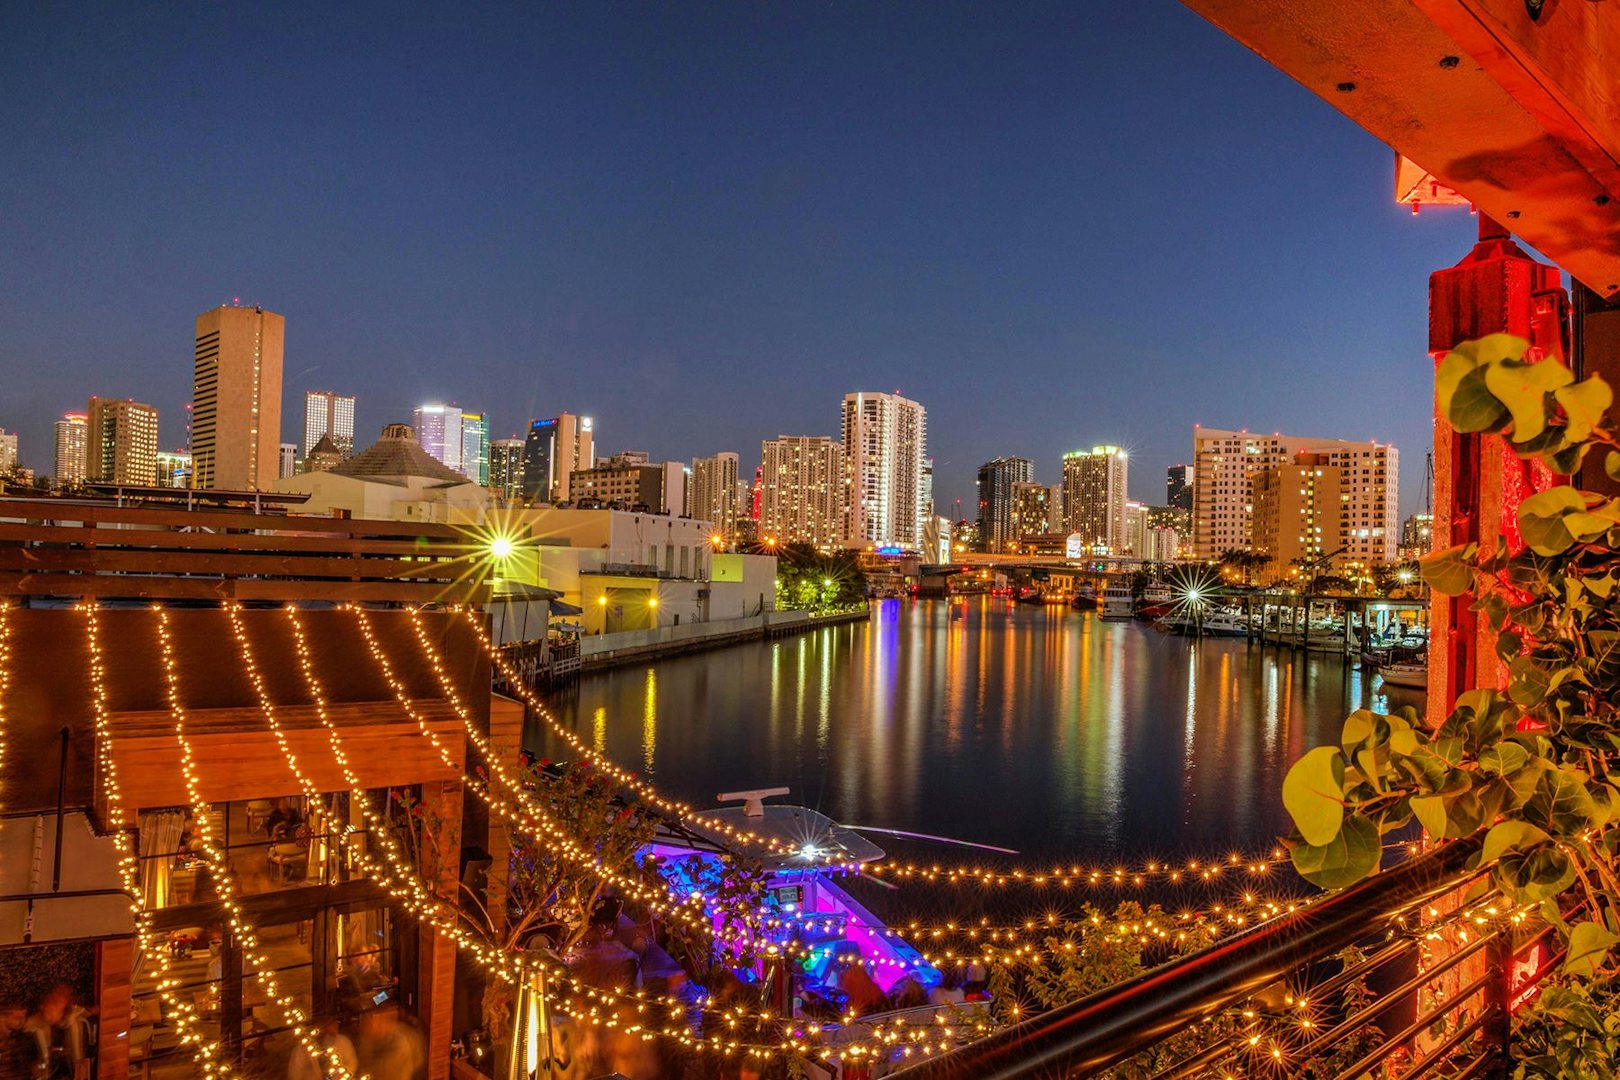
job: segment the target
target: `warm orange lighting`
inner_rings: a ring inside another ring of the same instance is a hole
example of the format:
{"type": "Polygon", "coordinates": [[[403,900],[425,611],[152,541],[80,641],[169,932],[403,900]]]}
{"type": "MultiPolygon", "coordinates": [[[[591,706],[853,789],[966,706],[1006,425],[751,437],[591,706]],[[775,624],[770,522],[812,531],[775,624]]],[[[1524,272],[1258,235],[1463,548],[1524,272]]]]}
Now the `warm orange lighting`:
{"type": "Polygon", "coordinates": [[[657,609],[658,605],[658,599],[655,595],[648,598],[648,604],[649,608],[657,609]]]}
{"type": "Polygon", "coordinates": [[[597,601],[599,605],[604,607],[607,605],[608,601],[607,597],[604,595],[599,596],[597,601]]]}

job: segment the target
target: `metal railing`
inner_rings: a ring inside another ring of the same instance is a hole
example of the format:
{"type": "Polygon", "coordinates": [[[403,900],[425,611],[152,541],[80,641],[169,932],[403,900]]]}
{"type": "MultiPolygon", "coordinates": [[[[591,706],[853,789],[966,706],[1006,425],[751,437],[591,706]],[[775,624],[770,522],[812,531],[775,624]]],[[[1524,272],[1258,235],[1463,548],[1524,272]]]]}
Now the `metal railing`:
{"type": "Polygon", "coordinates": [[[1451,902],[1486,872],[1468,865],[1482,845],[1478,836],[1444,844],[1331,897],[1068,1005],[1064,1005],[905,1071],[909,1080],[1011,1080],[1015,1078],[1089,1077],[1129,1061],[1132,1073],[1160,1079],[1269,1073],[1350,1080],[1396,1065],[1402,1080],[1415,1080],[1445,1065],[1453,1077],[1499,1073],[1506,1058],[1513,1009],[1533,995],[1535,986],[1559,959],[1549,932],[1524,932],[1482,885],[1467,905],[1451,902]]]}

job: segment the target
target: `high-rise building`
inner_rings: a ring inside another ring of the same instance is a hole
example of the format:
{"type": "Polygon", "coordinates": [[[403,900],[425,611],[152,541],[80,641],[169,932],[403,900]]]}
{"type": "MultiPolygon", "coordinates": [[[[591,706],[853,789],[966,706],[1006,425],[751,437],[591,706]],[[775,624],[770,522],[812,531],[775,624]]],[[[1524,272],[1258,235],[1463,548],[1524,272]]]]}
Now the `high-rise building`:
{"type": "Polygon", "coordinates": [[[1327,465],[1339,469],[1341,490],[1340,534],[1344,551],[1337,554],[1338,562],[1383,563],[1395,560],[1398,541],[1398,449],[1386,444],[1263,434],[1195,427],[1195,465],[1193,547],[1196,558],[1213,560],[1230,551],[1252,549],[1253,475],[1288,464],[1300,452],[1325,455],[1327,465]]]}
{"type": "Polygon", "coordinates": [[[696,458],[691,465],[691,498],[688,512],[690,517],[709,522],[713,527],[715,534],[729,539],[735,537],[738,514],[739,454],[732,452],[721,452],[708,457],[696,458]]]}
{"type": "Polygon", "coordinates": [[[977,481],[977,516],[980,540],[984,551],[995,553],[1011,550],[1010,546],[1020,536],[1014,525],[1014,492],[1018,485],[1031,483],[1033,476],[1033,461],[1020,457],[999,457],[979,467],[977,481]]]}
{"type": "Polygon", "coordinates": [[[198,315],[195,322],[194,376],[190,448],[193,455],[194,485],[201,489],[232,490],[272,490],[279,475],[280,423],[285,319],[280,315],[255,307],[223,306],[198,315]]]}
{"type": "Polygon", "coordinates": [[[1416,513],[1407,517],[1403,523],[1398,555],[1403,560],[1418,559],[1430,553],[1432,548],[1433,526],[1433,513],[1416,513]]]}
{"type": "Polygon", "coordinates": [[[756,476],[759,495],[758,537],[784,543],[802,542],[818,546],[835,546],[845,539],[844,509],[846,485],[844,448],[828,436],[782,436],[762,442],[762,464],[756,476]]]}
{"type": "Polygon", "coordinates": [[[87,476],[87,437],[88,423],[86,414],[69,413],[55,423],[55,441],[54,480],[59,487],[76,487],[82,484],[87,476]]]}
{"type": "Polygon", "coordinates": [[[1124,553],[1140,557],[1145,557],[1150,527],[1150,512],[1148,507],[1138,502],[1127,501],[1125,506],[1124,553]]]}
{"type": "Polygon", "coordinates": [[[298,449],[297,443],[280,443],[279,447],[278,468],[278,480],[295,475],[297,471],[298,449]]]}
{"type": "Polygon", "coordinates": [[[570,478],[569,487],[571,501],[578,503],[593,501],[603,506],[657,513],[669,510],[667,487],[671,479],[665,465],[645,462],[645,455],[629,453],[615,455],[588,468],[574,470],[570,478]]]}
{"type": "Polygon", "coordinates": [[[921,404],[893,393],[855,392],[844,397],[842,434],[849,491],[847,541],[852,546],[894,546],[915,550],[920,546],[925,513],[922,473],[926,452],[926,412],[921,404]]]}
{"type": "Polygon", "coordinates": [[[1176,560],[1179,555],[1180,541],[1177,529],[1161,526],[1149,526],[1144,551],[1140,553],[1143,558],[1151,562],[1166,563],[1176,560]]]}
{"type": "Polygon", "coordinates": [[[355,397],[327,391],[306,391],[304,398],[304,426],[299,455],[307,461],[315,445],[323,435],[329,436],[343,461],[353,456],[354,446],[355,397]]]}
{"type": "Polygon", "coordinates": [[[1011,550],[1025,538],[1060,531],[1062,527],[1062,485],[1046,485],[1030,482],[1014,483],[1011,496],[1012,508],[1010,517],[1008,546],[1001,550],[1011,550]]]}
{"type": "Polygon", "coordinates": [[[523,474],[524,496],[528,501],[557,503],[573,499],[570,487],[572,473],[590,468],[595,465],[593,419],[563,412],[556,417],[531,421],[523,452],[523,474]]]}
{"type": "Polygon", "coordinates": [[[1079,534],[1087,547],[1111,554],[1122,554],[1126,545],[1126,517],[1128,458],[1123,448],[1110,445],[1094,446],[1090,451],[1075,451],[1065,455],[1063,462],[1063,497],[1066,526],[1070,534],[1079,534]]]}
{"type": "Polygon", "coordinates": [[[523,461],[524,439],[514,438],[494,440],[490,443],[489,486],[496,495],[506,500],[520,500],[523,496],[523,461]]]}
{"type": "Polygon", "coordinates": [[[18,437],[16,433],[9,433],[0,427],[0,475],[9,474],[16,466],[18,458],[18,437]]]}
{"type": "Polygon", "coordinates": [[[428,404],[415,408],[413,415],[413,427],[419,444],[435,459],[448,468],[460,472],[462,468],[462,411],[457,405],[428,404]]]}
{"type": "Polygon", "coordinates": [[[91,397],[87,409],[86,456],[86,479],[95,482],[130,485],[153,485],[156,481],[156,460],[158,429],[158,411],[152,406],[127,400],[91,397]]]}
{"type": "Polygon", "coordinates": [[[1251,475],[1253,506],[1251,518],[1251,550],[1271,561],[1265,572],[1279,581],[1302,563],[1329,560],[1344,547],[1342,533],[1342,476],[1340,468],[1329,463],[1329,454],[1298,453],[1287,463],[1267,468],[1251,475]]]}
{"type": "Polygon", "coordinates": [[[192,486],[192,454],[182,448],[172,451],[158,451],[155,456],[157,486],[175,488],[188,488],[192,486]]]}
{"type": "Polygon", "coordinates": [[[467,478],[485,486],[489,485],[489,418],[487,413],[473,413],[463,412],[461,418],[461,463],[460,470],[467,478]]]}
{"type": "Polygon", "coordinates": [[[1193,506],[1193,490],[1195,474],[1195,467],[1191,465],[1179,464],[1167,468],[1167,490],[1166,506],[1191,512],[1193,506]]]}

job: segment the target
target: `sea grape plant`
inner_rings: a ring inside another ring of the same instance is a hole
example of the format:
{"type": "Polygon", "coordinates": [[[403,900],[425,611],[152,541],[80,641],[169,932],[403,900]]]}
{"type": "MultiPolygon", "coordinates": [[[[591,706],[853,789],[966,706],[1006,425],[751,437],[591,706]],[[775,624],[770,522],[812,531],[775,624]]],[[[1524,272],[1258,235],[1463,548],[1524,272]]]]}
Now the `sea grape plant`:
{"type": "MultiPolygon", "coordinates": [[[[1541,915],[1559,928],[1569,947],[1562,971],[1575,978],[1613,974],[1620,924],[1620,589],[1620,499],[1563,485],[1524,498],[1516,513],[1520,547],[1500,540],[1436,550],[1420,564],[1424,580],[1440,594],[1471,597],[1472,608],[1493,629],[1508,685],[1464,691],[1440,727],[1432,729],[1411,708],[1387,715],[1363,709],[1348,716],[1338,745],[1313,748],[1294,764],[1283,784],[1283,798],[1297,829],[1288,840],[1294,865],[1306,879],[1325,888],[1341,888],[1379,870],[1385,836],[1416,819],[1433,839],[1455,839],[1487,829],[1480,856],[1505,894],[1518,904],[1539,904],[1541,915]],[[1568,922],[1571,889],[1587,904],[1568,922]]],[[[1579,381],[1558,358],[1529,362],[1525,340],[1494,334],[1454,349],[1438,365],[1436,391],[1440,412],[1458,432],[1501,435],[1523,460],[1539,459],[1560,476],[1576,475],[1590,455],[1601,454],[1607,477],[1620,482],[1620,446],[1611,417],[1612,390],[1596,375],[1579,381]]]]}

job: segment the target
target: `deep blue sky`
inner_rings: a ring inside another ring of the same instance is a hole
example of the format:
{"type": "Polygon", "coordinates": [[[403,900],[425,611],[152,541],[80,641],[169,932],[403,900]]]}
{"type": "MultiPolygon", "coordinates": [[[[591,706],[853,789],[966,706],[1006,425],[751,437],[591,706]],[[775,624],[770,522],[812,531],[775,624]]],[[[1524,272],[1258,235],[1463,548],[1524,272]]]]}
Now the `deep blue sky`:
{"type": "Polygon", "coordinates": [[[1457,210],[1414,217],[1392,202],[1392,153],[1327,105],[1176,3],[589,3],[425,15],[400,7],[6,5],[0,25],[0,427],[21,431],[23,462],[49,472],[51,421],[92,394],[138,397],[160,407],[164,445],[182,443],[194,315],[238,295],[287,316],[284,441],[297,441],[304,388],[357,393],[361,443],[430,398],[490,408],[497,436],[564,409],[596,417],[601,451],[636,447],[667,458],[737,449],[751,469],[762,436],[834,433],[845,391],[899,389],[927,405],[941,511],[972,496],[975,466],[1001,453],[1035,457],[1037,480],[1056,481],[1061,451],[1111,441],[1133,450],[1133,495],[1162,502],[1164,466],[1189,458],[1193,423],[1395,442],[1403,452],[1403,507],[1417,504],[1428,435],[1425,275],[1467,252],[1474,222],[1457,210]]]}

